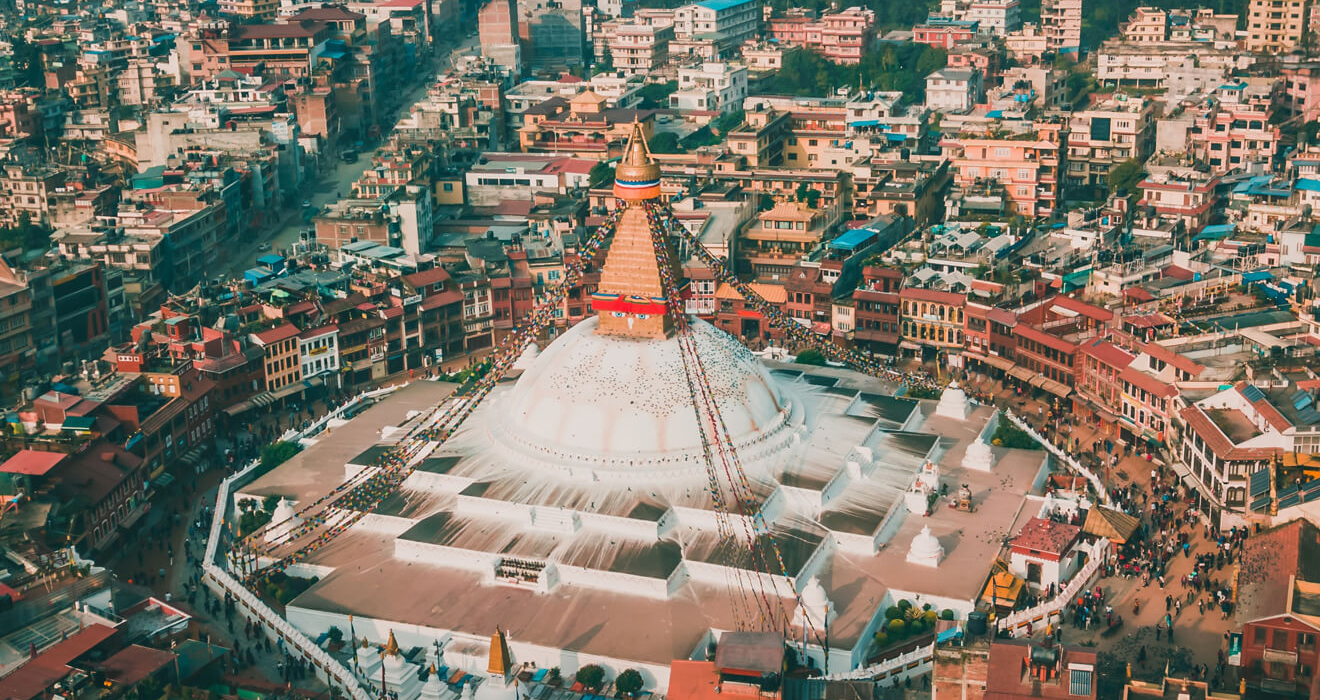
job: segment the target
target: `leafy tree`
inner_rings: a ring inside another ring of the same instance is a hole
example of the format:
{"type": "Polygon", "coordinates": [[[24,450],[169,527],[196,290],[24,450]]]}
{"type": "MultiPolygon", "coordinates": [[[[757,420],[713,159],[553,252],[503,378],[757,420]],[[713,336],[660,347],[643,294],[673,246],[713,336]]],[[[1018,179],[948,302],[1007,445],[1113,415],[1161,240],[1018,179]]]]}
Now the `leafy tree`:
{"type": "Polygon", "coordinates": [[[659,154],[673,154],[686,152],[680,143],[677,135],[671,132],[658,132],[652,136],[648,143],[649,148],[652,153],[659,154]]]}
{"type": "Polygon", "coordinates": [[[670,81],[666,83],[649,83],[640,90],[641,100],[638,108],[645,109],[651,109],[668,108],[668,97],[678,90],[678,81],[670,81]]]}
{"type": "Polygon", "coordinates": [[[589,186],[594,188],[606,183],[613,178],[614,173],[614,169],[607,161],[600,161],[593,165],[589,173],[589,186]]]}
{"type": "Polygon", "coordinates": [[[283,441],[279,441],[262,447],[260,454],[260,465],[259,470],[264,473],[285,462],[301,450],[301,446],[297,443],[283,441]]]}
{"type": "Polygon", "coordinates": [[[955,614],[953,610],[945,608],[941,611],[940,615],[940,619],[947,620],[955,620],[955,614]]]}
{"type": "Polygon", "coordinates": [[[814,348],[808,348],[799,353],[796,357],[795,362],[801,364],[819,366],[824,366],[827,364],[825,356],[818,350],[814,348]]]}
{"type": "Polygon", "coordinates": [[[727,113],[714,120],[710,123],[711,130],[722,136],[727,134],[741,125],[745,120],[745,113],[741,108],[732,112],[727,113]]]}
{"type": "Polygon", "coordinates": [[[343,638],[343,632],[337,626],[333,626],[326,631],[328,639],[336,643],[342,642],[343,638]]]}
{"type": "Polygon", "coordinates": [[[935,49],[921,53],[917,60],[916,67],[917,72],[924,76],[946,67],[948,56],[947,50],[936,48],[935,49]]]}
{"type": "Polygon", "coordinates": [[[1107,176],[1107,181],[1110,195],[1122,191],[1131,194],[1135,193],[1136,187],[1143,177],[1143,163],[1136,158],[1125,161],[1112,169],[1107,176]]]}
{"type": "Polygon", "coordinates": [[[993,444],[1010,448],[1040,450],[1041,446],[1027,433],[1008,421],[1000,421],[991,441],[993,444]]]}
{"type": "Polygon", "coordinates": [[[575,680],[587,688],[598,689],[604,683],[605,671],[601,666],[594,664],[589,664],[578,669],[575,675],[575,680]]]}
{"type": "Polygon", "coordinates": [[[722,138],[714,134],[709,125],[703,126],[682,139],[680,143],[686,149],[693,149],[720,143],[722,138]]]}
{"type": "Polygon", "coordinates": [[[874,644],[877,649],[882,649],[889,644],[889,637],[887,633],[883,632],[877,632],[874,636],[874,644]]]}
{"type": "Polygon", "coordinates": [[[629,668],[619,674],[615,681],[615,686],[618,691],[629,697],[635,696],[642,688],[644,683],[641,675],[637,670],[629,668]]]}
{"type": "Polygon", "coordinates": [[[761,211],[767,211],[773,208],[775,204],[775,200],[774,197],[768,194],[761,194],[758,200],[758,209],[761,211]]]}
{"type": "Polygon", "coordinates": [[[612,57],[612,52],[606,46],[601,60],[596,65],[596,73],[608,73],[613,71],[614,67],[612,57]]]}
{"type": "Polygon", "coordinates": [[[808,207],[813,209],[816,208],[821,195],[820,192],[814,189],[809,189],[806,194],[805,202],[808,207]]]}
{"type": "Polygon", "coordinates": [[[901,619],[889,620],[888,627],[888,632],[890,637],[894,639],[901,639],[907,637],[907,624],[901,619]]]}
{"type": "Polygon", "coordinates": [[[903,610],[897,606],[889,606],[885,612],[885,617],[887,620],[900,619],[903,617],[903,610]]]}

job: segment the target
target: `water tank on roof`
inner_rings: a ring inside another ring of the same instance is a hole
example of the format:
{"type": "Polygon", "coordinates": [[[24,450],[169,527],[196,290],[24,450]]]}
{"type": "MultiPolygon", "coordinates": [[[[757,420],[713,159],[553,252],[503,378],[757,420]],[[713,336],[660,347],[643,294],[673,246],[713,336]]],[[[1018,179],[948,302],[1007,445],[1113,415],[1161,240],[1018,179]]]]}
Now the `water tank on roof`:
{"type": "Polygon", "coordinates": [[[967,618],[966,629],[969,636],[976,636],[986,634],[988,627],[988,618],[986,613],[981,611],[973,611],[968,614],[967,618]]]}

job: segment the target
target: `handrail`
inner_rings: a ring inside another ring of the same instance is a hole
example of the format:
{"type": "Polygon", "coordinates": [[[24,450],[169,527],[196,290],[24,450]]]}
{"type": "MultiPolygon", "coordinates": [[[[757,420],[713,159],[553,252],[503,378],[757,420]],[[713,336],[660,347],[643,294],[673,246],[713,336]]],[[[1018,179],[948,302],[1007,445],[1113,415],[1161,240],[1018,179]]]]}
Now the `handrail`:
{"type": "MultiPolygon", "coordinates": [[[[255,458],[242,469],[223,480],[219,486],[215,503],[215,508],[203,561],[203,572],[213,587],[227,593],[253,617],[266,625],[277,637],[286,641],[291,649],[324,671],[328,679],[341,685],[353,700],[374,700],[373,696],[364,690],[352,672],[247,589],[216,562],[224,529],[224,520],[234,485],[246,478],[260,465],[260,458],[255,458]]],[[[309,426],[306,430],[289,430],[282,438],[287,440],[300,439],[307,434],[315,434],[332,419],[336,419],[365,400],[396,391],[396,386],[362,392],[309,426]]]]}
{"type": "Polygon", "coordinates": [[[1101,501],[1106,505],[1113,505],[1105,484],[1094,472],[1080,464],[1077,460],[1040,434],[1027,422],[1009,409],[1005,408],[1001,411],[1016,425],[1044,447],[1052,454],[1063,462],[1068,468],[1081,475],[1090,483],[1101,501]]]}
{"type": "Polygon", "coordinates": [[[1098,572],[1105,562],[1110,544],[1109,539],[1101,538],[1092,547],[1089,560],[1064,588],[1053,598],[1028,609],[1016,611],[994,621],[997,630],[1015,629],[1033,621],[1042,620],[1065,607],[1096,580],[1098,572]]]}

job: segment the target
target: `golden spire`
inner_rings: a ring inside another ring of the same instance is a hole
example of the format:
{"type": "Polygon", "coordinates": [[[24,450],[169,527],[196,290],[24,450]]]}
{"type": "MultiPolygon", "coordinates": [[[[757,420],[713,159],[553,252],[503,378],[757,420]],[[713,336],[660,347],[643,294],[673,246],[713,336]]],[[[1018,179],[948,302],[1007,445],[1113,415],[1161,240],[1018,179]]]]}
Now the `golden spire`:
{"type": "Polygon", "coordinates": [[[495,633],[491,636],[488,663],[488,673],[506,677],[512,662],[504,633],[497,627],[495,633]]]}
{"type": "Polygon", "coordinates": [[[386,646],[383,653],[387,656],[400,656],[400,651],[399,646],[392,630],[391,629],[386,646]]]}
{"type": "MultiPolygon", "coordinates": [[[[640,124],[635,121],[620,164],[616,167],[614,192],[623,210],[619,215],[592,303],[599,319],[596,332],[605,335],[657,339],[668,337],[673,329],[667,309],[667,298],[662,274],[652,238],[652,229],[656,224],[648,211],[647,202],[660,197],[660,169],[652,160],[646,145],[645,133],[640,124]]],[[[675,280],[673,262],[668,260],[669,272],[675,280]]]]}

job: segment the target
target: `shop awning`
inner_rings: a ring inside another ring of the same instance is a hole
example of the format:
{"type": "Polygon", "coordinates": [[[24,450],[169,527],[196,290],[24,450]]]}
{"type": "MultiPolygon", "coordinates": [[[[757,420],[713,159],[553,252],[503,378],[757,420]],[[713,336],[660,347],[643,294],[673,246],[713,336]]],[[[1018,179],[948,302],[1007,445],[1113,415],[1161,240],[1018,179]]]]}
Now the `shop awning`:
{"type": "Polygon", "coordinates": [[[1040,388],[1061,398],[1067,398],[1072,392],[1072,388],[1065,384],[1046,378],[1040,383],[1040,388]]]}
{"type": "Polygon", "coordinates": [[[1037,375],[1024,367],[1013,365],[1007,369],[1007,373],[1011,376],[1024,382],[1030,382],[1031,379],[1037,375]]]}
{"type": "Polygon", "coordinates": [[[1130,540],[1140,525],[1139,519],[1122,512],[1097,505],[1091,508],[1088,513],[1082,529],[1085,533],[1107,538],[1117,544],[1124,544],[1130,540]]]}
{"type": "Polygon", "coordinates": [[[1013,367],[1014,365],[1012,361],[1006,358],[996,355],[987,355],[984,361],[987,365],[1006,371],[1013,367]]]}
{"type": "Polygon", "coordinates": [[[69,430],[91,430],[95,425],[96,419],[92,416],[66,416],[62,422],[62,428],[69,430]]]}

